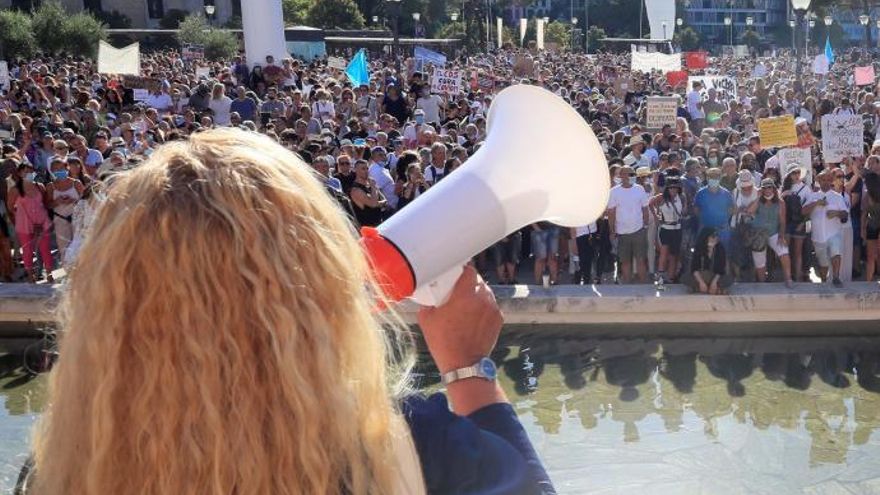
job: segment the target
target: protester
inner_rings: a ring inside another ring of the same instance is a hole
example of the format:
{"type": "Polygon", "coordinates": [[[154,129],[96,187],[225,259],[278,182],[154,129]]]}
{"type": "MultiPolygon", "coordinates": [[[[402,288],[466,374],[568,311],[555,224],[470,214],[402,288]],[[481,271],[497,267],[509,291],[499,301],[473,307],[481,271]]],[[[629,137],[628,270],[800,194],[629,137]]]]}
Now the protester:
{"type": "Polygon", "coordinates": [[[643,284],[647,279],[647,233],[649,197],[643,187],[635,183],[635,172],[629,165],[619,168],[618,175],[621,183],[611,189],[608,211],[609,223],[611,227],[611,239],[617,243],[618,265],[621,283],[631,283],[633,279],[633,262],[636,267],[635,276],[643,284]]]}
{"type": "Polygon", "coordinates": [[[760,198],[749,206],[749,214],[753,219],[750,227],[758,231],[763,247],[752,245],[751,249],[755,268],[755,277],[757,282],[765,282],[767,278],[767,251],[772,250],[780,261],[784,274],[786,287],[790,289],[793,285],[787,241],[785,235],[785,210],[773,179],[764,179],[761,184],[760,198]]]}
{"type": "Polygon", "coordinates": [[[811,194],[809,202],[804,206],[804,213],[809,216],[811,223],[811,238],[815,248],[815,252],[819,266],[819,275],[823,281],[831,281],[835,287],[841,287],[843,283],[840,279],[841,259],[843,245],[842,232],[842,225],[848,219],[849,210],[842,196],[833,189],[833,172],[826,170],[817,175],[820,190],[811,194]]]}
{"type": "Polygon", "coordinates": [[[732,283],[732,278],[727,273],[727,264],[725,251],[717,231],[710,227],[701,230],[697,238],[694,254],[690,268],[687,274],[685,282],[694,292],[715,295],[724,294],[732,283]]]}

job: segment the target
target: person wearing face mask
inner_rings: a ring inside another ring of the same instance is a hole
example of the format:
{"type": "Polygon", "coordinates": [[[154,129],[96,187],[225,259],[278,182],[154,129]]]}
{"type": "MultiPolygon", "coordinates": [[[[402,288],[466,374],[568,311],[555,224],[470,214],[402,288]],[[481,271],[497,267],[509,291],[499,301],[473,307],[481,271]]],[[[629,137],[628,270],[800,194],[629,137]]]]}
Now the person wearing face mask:
{"type": "Polygon", "coordinates": [[[781,200],[773,179],[764,179],[761,184],[760,198],[749,207],[749,213],[753,216],[752,227],[758,230],[766,240],[766,245],[761,249],[754,249],[762,246],[752,246],[752,256],[755,267],[756,282],[765,282],[767,278],[767,250],[772,249],[779,260],[783,270],[786,288],[792,289],[793,285],[788,245],[785,235],[785,211],[784,204],[781,200]]]}
{"type": "Polygon", "coordinates": [[[690,268],[686,274],[684,282],[691,290],[697,293],[717,295],[726,294],[729,287],[732,283],[732,277],[728,276],[726,270],[726,253],[717,231],[711,227],[700,230],[696,243],[690,268]]]}
{"type": "Polygon", "coordinates": [[[89,228],[94,220],[99,206],[106,200],[106,196],[104,192],[104,186],[102,182],[94,181],[84,188],[81,199],[74,206],[72,215],[73,223],[73,238],[68,246],[62,261],[65,267],[69,267],[74,264],[78,256],[79,251],[87,235],[89,228]]]}
{"type": "Polygon", "coordinates": [[[790,246],[792,261],[792,272],[794,281],[799,282],[803,280],[803,259],[804,245],[807,234],[806,223],[809,219],[809,215],[804,212],[804,207],[810,199],[812,194],[812,188],[802,180],[802,172],[797,163],[787,164],[785,177],[782,186],[782,198],[785,204],[786,216],[786,233],[790,246]]]}
{"type": "Polygon", "coordinates": [[[849,210],[842,195],[833,190],[834,179],[832,170],[825,170],[817,176],[820,190],[812,193],[808,202],[803,209],[804,214],[809,216],[812,228],[811,235],[822,281],[827,281],[830,277],[834,286],[839,288],[843,285],[840,279],[841,259],[843,246],[842,231],[843,224],[848,220],[849,210]],[[829,275],[829,266],[832,272],[829,275]]]}
{"type": "Polygon", "coordinates": [[[50,169],[53,180],[47,187],[47,196],[53,221],[56,243],[58,247],[59,259],[63,260],[68,246],[72,240],[73,236],[72,214],[76,202],[80,200],[84,186],[80,181],[70,176],[68,165],[65,161],[57,159],[52,161],[50,169]]]}
{"type": "Polygon", "coordinates": [[[50,247],[49,231],[52,226],[45,203],[46,191],[42,184],[34,182],[36,175],[32,166],[27,163],[21,163],[17,168],[17,174],[14,188],[10,189],[7,199],[7,208],[11,215],[22,250],[23,263],[31,284],[36,282],[36,277],[33,258],[35,245],[38,246],[46,274],[47,282],[54,283],[52,272],[54,265],[50,247]]]}
{"type": "Polygon", "coordinates": [[[720,168],[710,168],[707,172],[707,186],[699,190],[694,199],[694,211],[698,219],[700,229],[711,228],[715,229],[726,249],[730,239],[729,221],[734,209],[734,203],[732,194],[720,186],[721,172],[720,168]]]}

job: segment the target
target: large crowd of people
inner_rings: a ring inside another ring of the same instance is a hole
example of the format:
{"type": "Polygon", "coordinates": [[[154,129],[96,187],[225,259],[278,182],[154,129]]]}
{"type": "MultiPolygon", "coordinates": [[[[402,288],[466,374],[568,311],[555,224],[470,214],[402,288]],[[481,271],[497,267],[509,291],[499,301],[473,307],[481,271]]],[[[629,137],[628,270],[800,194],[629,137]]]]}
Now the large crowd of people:
{"type": "MultiPolygon", "coordinates": [[[[795,59],[781,52],[772,57],[710,57],[708,67],[690,75],[721,75],[737,81],[735,92],[671,83],[665,74],[629,71],[629,54],[586,55],[510,48],[446,62],[464,74],[463,90],[455,95],[432,93],[431,66],[377,55],[370,63],[370,84],[357,85],[323,60],[207,61],[182,59],[178,51],[161,51],[143,55],[140,79],[98,73],[94,61],[50,56],[10,63],[10,85],[0,98],[0,136],[3,142],[0,236],[0,280],[52,280],[52,270],[77,262],[79,247],[115,173],[138,166],[165,142],[182,140],[211,128],[232,126],[264,134],[300,155],[324,181],[327,190],[357,226],[376,226],[465,164],[486,138],[486,115],[495,93],[512,84],[538,84],[567,100],[589,122],[606,155],[612,182],[607,215],[592,224],[567,229],[543,221],[513,233],[476,257],[478,269],[497,283],[685,283],[698,292],[720,294],[736,282],[782,281],[787,285],[818,279],[839,286],[852,279],[874,280],[880,270],[880,139],[880,103],[876,86],[856,86],[851,79],[854,66],[866,64],[860,51],[839,54],[828,74],[794,74],[795,59]],[[861,115],[864,123],[864,152],[835,163],[823,159],[821,117],[827,114],[861,115]],[[775,149],[763,146],[755,123],[761,118],[788,114],[795,116],[800,147],[811,150],[812,168],[782,162],[775,149]],[[647,96],[679,96],[676,123],[655,130],[646,127],[647,96]]],[[[528,159],[541,162],[540,147],[528,159]]]]}

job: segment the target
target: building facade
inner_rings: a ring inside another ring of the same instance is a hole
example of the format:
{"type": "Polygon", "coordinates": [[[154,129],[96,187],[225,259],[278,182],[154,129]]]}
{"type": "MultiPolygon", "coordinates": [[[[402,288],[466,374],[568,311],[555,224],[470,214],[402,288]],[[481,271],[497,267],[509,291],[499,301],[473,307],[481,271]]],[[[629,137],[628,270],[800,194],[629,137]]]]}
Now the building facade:
{"type": "Polygon", "coordinates": [[[702,38],[710,43],[729,44],[732,38],[735,45],[747,29],[752,29],[765,38],[773,26],[787,24],[788,0],[691,0],[685,2],[685,20],[694,29],[699,32],[702,38]],[[750,16],[753,25],[749,28],[747,20],[750,16]],[[725,24],[726,17],[731,19],[730,25],[725,24]]]}
{"type": "MultiPolygon", "coordinates": [[[[223,24],[233,17],[241,15],[242,0],[59,0],[66,10],[74,13],[86,10],[94,12],[108,12],[117,11],[131,19],[131,27],[135,29],[151,29],[159,27],[159,21],[171,10],[176,9],[188,12],[205,12],[204,5],[214,5],[215,9],[212,21],[218,24],[223,24]]],[[[0,9],[13,7],[23,10],[30,10],[39,6],[41,0],[0,0],[0,9]]]]}

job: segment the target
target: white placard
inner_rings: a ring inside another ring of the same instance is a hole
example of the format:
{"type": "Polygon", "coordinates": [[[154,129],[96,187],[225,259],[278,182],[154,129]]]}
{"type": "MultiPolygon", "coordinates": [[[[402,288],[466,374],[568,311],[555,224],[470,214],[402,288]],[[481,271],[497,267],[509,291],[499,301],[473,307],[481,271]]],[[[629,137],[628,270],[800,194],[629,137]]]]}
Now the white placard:
{"type": "Polygon", "coordinates": [[[647,106],[646,117],[646,124],[649,129],[661,129],[666,125],[675,126],[677,121],[678,97],[648,97],[646,101],[647,106]]]}
{"type": "Polygon", "coordinates": [[[133,92],[133,100],[141,102],[146,101],[149,96],[149,90],[140,88],[136,88],[132,90],[133,92]]]}
{"type": "Polygon", "coordinates": [[[812,175],[812,156],[810,148],[804,148],[793,147],[789,148],[782,148],[777,151],[777,160],[781,174],[785,174],[790,164],[797,164],[802,171],[801,176],[806,183],[810,183],[810,179],[812,175]]]}
{"type": "Polygon", "coordinates": [[[859,157],[863,155],[864,147],[864,125],[861,115],[833,115],[829,114],[823,116],[821,120],[823,157],[827,163],[838,163],[847,157],[859,157]]]}
{"type": "Polygon", "coordinates": [[[104,74],[131,75],[140,75],[140,58],[139,43],[134,43],[125,47],[118,49],[102,40],[100,40],[98,50],[98,72],[104,74]]]}
{"type": "Polygon", "coordinates": [[[709,89],[716,89],[720,98],[736,98],[737,94],[737,83],[735,78],[723,76],[689,76],[687,91],[690,92],[693,88],[693,83],[697,81],[701,82],[703,86],[703,92],[704,96],[709,89]]]}
{"type": "Polygon", "coordinates": [[[328,57],[327,62],[328,67],[343,71],[345,71],[348,64],[343,57],[328,57]]]}
{"type": "Polygon", "coordinates": [[[0,90],[8,91],[10,87],[10,76],[7,61],[0,60],[0,90]]]}
{"type": "Polygon", "coordinates": [[[682,66],[681,59],[681,55],[677,53],[673,54],[665,54],[658,52],[648,53],[644,53],[636,51],[631,53],[631,68],[632,72],[639,71],[647,73],[653,70],[658,70],[664,73],[681,70],[682,66]]]}
{"type": "Polygon", "coordinates": [[[445,94],[458,95],[462,90],[462,72],[458,70],[438,69],[440,68],[434,70],[431,89],[433,93],[440,94],[445,94]]]}

